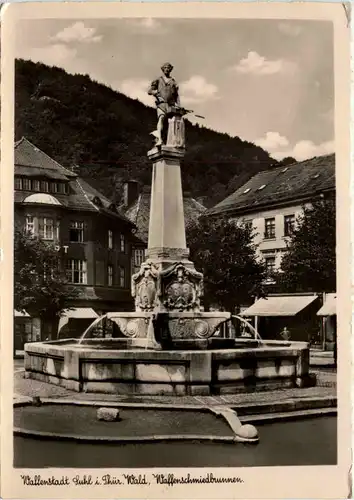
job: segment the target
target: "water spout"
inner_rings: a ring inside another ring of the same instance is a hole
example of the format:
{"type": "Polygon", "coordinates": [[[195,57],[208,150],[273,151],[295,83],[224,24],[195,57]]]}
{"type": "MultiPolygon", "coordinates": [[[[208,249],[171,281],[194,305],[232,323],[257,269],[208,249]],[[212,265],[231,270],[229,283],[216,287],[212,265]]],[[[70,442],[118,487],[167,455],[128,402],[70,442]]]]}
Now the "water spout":
{"type": "Polygon", "coordinates": [[[253,325],[242,317],[238,315],[232,315],[231,318],[235,318],[237,319],[248,326],[254,334],[254,337],[256,341],[257,339],[261,342],[263,342],[262,338],[261,337],[257,330],[253,327],[253,325]]]}
{"type": "Polygon", "coordinates": [[[78,342],[78,345],[81,345],[82,342],[88,333],[96,327],[102,320],[108,316],[108,314],[105,314],[94,320],[92,324],[86,329],[80,338],[78,342]]]}

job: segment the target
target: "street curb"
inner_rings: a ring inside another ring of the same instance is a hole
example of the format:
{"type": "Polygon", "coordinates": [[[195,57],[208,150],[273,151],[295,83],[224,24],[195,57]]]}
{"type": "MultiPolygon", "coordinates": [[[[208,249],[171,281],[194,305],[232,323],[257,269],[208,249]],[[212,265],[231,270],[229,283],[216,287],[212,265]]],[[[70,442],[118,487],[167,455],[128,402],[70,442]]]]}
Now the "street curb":
{"type": "MultiPolygon", "coordinates": [[[[315,410],[330,408],[336,408],[337,404],[337,397],[326,396],[324,397],[317,397],[297,399],[290,399],[278,402],[265,403],[232,404],[228,403],[211,405],[210,403],[202,405],[149,403],[135,403],[121,402],[80,400],[59,398],[40,398],[41,404],[46,405],[54,404],[66,405],[85,406],[121,408],[152,409],[162,410],[197,411],[209,412],[213,406],[222,406],[233,409],[241,417],[243,416],[289,412],[315,410]]],[[[32,398],[28,397],[24,397],[13,403],[14,407],[32,404],[32,398]]]]}
{"type": "Polygon", "coordinates": [[[327,416],[337,416],[337,408],[321,408],[317,409],[314,409],[295,411],[284,412],[264,415],[256,415],[240,416],[240,420],[243,424],[246,423],[250,423],[259,425],[278,422],[295,420],[318,417],[327,416]]]}
{"type": "Polygon", "coordinates": [[[181,435],[160,435],[126,436],[117,437],[109,436],[90,436],[66,434],[59,434],[25,429],[16,427],[14,430],[14,435],[39,439],[50,439],[70,441],[77,441],[91,443],[95,442],[108,443],[133,443],[150,442],[173,441],[205,441],[233,443],[243,441],[242,439],[237,436],[195,435],[191,434],[181,435]]]}

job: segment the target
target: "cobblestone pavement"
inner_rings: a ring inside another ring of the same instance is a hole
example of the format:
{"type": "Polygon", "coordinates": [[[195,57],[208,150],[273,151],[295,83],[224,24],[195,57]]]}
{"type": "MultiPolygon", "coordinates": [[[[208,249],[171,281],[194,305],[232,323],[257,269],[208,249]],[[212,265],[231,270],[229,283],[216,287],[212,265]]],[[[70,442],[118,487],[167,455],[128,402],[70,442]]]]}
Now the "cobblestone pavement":
{"type": "Polygon", "coordinates": [[[311,371],[317,375],[317,386],[303,389],[296,388],[270,391],[263,391],[251,393],[242,393],[229,395],[211,396],[138,396],[124,395],[84,393],[79,393],[57,386],[38,381],[23,378],[23,372],[16,372],[14,378],[14,400],[24,396],[39,396],[43,398],[56,398],[92,401],[99,401],[149,403],[192,405],[204,405],[208,406],[217,405],[231,405],[253,403],[266,403],[277,402],[292,399],[300,399],[318,397],[336,397],[336,375],[335,371],[313,370],[311,371]]]}

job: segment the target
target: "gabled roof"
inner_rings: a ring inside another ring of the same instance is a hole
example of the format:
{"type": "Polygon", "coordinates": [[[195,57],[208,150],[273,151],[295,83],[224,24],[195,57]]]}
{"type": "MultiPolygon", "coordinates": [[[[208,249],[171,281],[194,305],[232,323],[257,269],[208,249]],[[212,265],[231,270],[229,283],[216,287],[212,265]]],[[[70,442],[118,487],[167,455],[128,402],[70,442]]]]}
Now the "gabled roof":
{"type": "MultiPolygon", "coordinates": [[[[69,194],[55,193],[55,198],[62,207],[74,210],[79,210],[99,213],[119,218],[130,226],[134,225],[111,201],[85,181],[69,170],[63,167],[24,137],[15,144],[15,174],[27,177],[39,176],[54,180],[59,180],[68,181],[69,189],[69,194]]],[[[38,203],[38,199],[43,198],[53,197],[49,194],[41,193],[36,193],[29,195],[29,191],[15,191],[15,203],[24,203],[33,201],[33,197],[38,203]]]]}
{"type": "MultiPolygon", "coordinates": [[[[126,209],[125,215],[136,225],[137,229],[135,236],[147,244],[148,239],[148,235],[150,212],[150,204],[151,188],[145,187],[138,197],[138,198],[131,206],[126,209]]],[[[185,193],[183,200],[185,224],[186,229],[188,228],[192,221],[198,218],[201,214],[205,213],[206,209],[203,205],[190,196],[189,194],[185,193]]]]}
{"type": "Polygon", "coordinates": [[[325,191],[335,190],[335,154],[317,157],[305,161],[260,172],[254,176],[247,182],[232,194],[212,208],[207,211],[206,215],[211,215],[243,211],[252,212],[264,207],[270,208],[276,205],[298,200],[309,199],[325,191]]]}
{"type": "Polygon", "coordinates": [[[15,143],[14,153],[15,159],[15,174],[19,175],[44,177],[59,180],[68,180],[76,177],[76,174],[65,168],[37,147],[24,137],[15,143]]]}

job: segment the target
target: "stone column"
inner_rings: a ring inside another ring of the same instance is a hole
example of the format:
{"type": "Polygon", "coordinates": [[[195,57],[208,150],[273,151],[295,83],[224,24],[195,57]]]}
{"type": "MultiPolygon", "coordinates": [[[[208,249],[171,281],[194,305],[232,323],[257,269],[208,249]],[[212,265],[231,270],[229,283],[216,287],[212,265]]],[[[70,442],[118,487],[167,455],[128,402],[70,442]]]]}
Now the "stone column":
{"type": "Polygon", "coordinates": [[[202,293],[202,274],[196,271],[193,264],[189,259],[189,251],[186,245],[183,199],[180,166],[180,161],[184,155],[184,148],[178,148],[169,144],[154,148],[147,153],[149,158],[153,163],[148,248],[146,254],[147,259],[142,265],[140,271],[132,277],[132,291],[137,311],[168,312],[172,311],[189,312],[199,312],[202,293]]]}
{"type": "Polygon", "coordinates": [[[186,256],[187,250],[186,243],[182,189],[180,167],[180,161],[184,155],[184,150],[179,149],[167,146],[161,146],[161,148],[155,148],[148,153],[148,157],[153,163],[153,167],[151,197],[149,230],[148,247],[148,255],[154,256],[163,249],[165,254],[186,256]]]}

